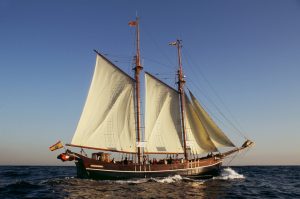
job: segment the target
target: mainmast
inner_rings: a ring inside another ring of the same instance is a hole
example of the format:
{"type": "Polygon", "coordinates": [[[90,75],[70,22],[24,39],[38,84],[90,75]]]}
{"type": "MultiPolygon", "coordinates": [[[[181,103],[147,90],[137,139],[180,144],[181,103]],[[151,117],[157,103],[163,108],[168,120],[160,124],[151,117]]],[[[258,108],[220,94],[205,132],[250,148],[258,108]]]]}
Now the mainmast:
{"type": "Polygon", "coordinates": [[[173,45],[177,47],[178,57],[178,66],[179,68],[177,73],[178,79],[178,91],[180,95],[180,102],[181,120],[183,136],[184,154],[185,159],[187,160],[188,158],[186,142],[186,138],[185,121],[185,115],[184,102],[185,104],[184,86],[185,82],[183,73],[182,68],[181,50],[182,46],[181,44],[181,40],[178,39],[174,42],[170,43],[170,45],[173,45]]]}
{"type": "Polygon", "coordinates": [[[141,147],[139,146],[140,144],[141,136],[140,127],[141,125],[140,120],[141,122],[140,115],[140,80],[139,76],[140,72],[143,68],[141,65],[140,58],[140,45],[139,26],[139,19],[137,16],[135,21],[131,21],[129,22],[129,26],[135,26],[136,28],[136,51],[135,62],[136,60],[134,71],[135,71],[136,89],[136,112],[137,110],[136,118],[137,126],[136,124],[137,130],[137,140],[138,146],[137,144],[138,152],[138,164],[142,163],[141,162],[141,147]]]}

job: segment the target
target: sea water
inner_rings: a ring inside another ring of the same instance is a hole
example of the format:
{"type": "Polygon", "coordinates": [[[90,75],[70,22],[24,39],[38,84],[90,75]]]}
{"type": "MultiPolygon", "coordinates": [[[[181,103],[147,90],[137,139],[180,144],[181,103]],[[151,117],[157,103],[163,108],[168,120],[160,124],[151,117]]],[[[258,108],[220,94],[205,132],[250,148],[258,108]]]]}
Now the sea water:
{"type": "Polygon", "coordinates": [[[220,175],[209,179],[197,179],[185,177],[179,175],[171,176],[164,178],[158,178],[123,180],[111,181],[112,180],[101,181],[86,179],[80,179],[76,178],[76,167],[29,166],[0,166],[0,199],[11,198],[129,198],[228,198],[300,198],[300,166],[255,166],[233,167],[223,167],[220,175]]]}

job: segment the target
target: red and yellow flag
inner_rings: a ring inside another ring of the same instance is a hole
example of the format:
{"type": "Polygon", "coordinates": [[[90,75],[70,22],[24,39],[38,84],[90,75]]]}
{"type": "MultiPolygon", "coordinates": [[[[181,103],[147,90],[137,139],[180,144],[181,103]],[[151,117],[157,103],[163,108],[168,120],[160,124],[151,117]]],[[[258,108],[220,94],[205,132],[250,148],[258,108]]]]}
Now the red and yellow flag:
{"type": "Polygon", "coordinates": [[[49,147],[50,150],[53,151],[64,147],[61,141],[58,141],[57,143],[49,147]]]}
{"type": "Polygon", "coordinates": [[[127,24],[131,27],[136,26],[137,25],[137,21],[131,21],[127,24]]]}

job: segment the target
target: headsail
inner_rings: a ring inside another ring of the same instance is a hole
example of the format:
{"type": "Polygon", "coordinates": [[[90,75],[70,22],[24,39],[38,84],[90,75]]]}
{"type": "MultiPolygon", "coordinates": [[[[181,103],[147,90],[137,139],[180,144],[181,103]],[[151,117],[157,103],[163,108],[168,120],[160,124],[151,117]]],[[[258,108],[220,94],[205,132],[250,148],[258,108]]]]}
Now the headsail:
{"type": "Polygon", "coordinates": [[[194,108],[192,103],[191,103],[186,94],[185,95],[185,108],[186,112],[185,115],[187,140],[187,144],[191,150],[191,152],[195,154],[199,154],[207,152],[212,152],[217,151],[217,149],[212,141],[209,136],[199,118],[194,108]]]}
{"type": "Polygon", "coordinates": [[[179,97],[179,93],[175,90],[148,73],[145,73],[145,87],[146,85],[145,96],[146,105],[145,112],[145,139],[146,143],[145,152],[150,153],[183,153],[182,140],[182,136],[180,120],[179,97]]]}
{"type": "Polygon", "coordinates": [[[189,93],[191,97],[192,103],[194,108],[203,125],[210,137],[216,147],[233,147],[235,146],[229,139],[222,131],[214,122],[208,114],[203,108],[191,92],[190,90],[189,93]]]}
{"type": "Polygon", "coordinates": [[[71,143],[73,145],[97,148],[107,150],[111,150],[131,152],[136,152],[136,133],[134,107],[134,80],[100,54],[97,54],[95,69],[92,81],[86,102],[79,122],[75,133],[71,143]]]}

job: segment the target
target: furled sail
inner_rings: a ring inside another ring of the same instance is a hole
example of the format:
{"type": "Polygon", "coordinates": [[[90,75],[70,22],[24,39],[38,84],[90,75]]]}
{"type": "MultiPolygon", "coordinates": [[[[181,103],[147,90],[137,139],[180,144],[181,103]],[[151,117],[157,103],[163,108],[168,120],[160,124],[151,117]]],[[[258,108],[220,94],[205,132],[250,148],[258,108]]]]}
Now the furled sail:
{"type": "Polygon", "coordinates": [[[186,137],[187,137],[186,141],[188,146],[193,154],[198,154],[217,151],[216,147],[210,138],[195,110],[192,103],[191,103],[186,94],[185,95],[185,123],[186,137]]]}
{"type": "Polygon", "coordinates": [[[167,85],[148,73],[145,73],[145,87],[146,85],[145,96],[145,139],[146,143],[145,152],[152,153],[183,153],[182,141],[182,137],[180,117],[179,100],[179,95],[177,91],[167,85]]]}
{"type": "Polygon", "coordinates": [[[134,106],[134,88],[135,84],[133,79],[101,55],[97,54],[95,69],[89,92],[87,98],[81,117],[71,143],[73,145],[109,150],[131,152],[136,152],[136,134],[134,106]]]}
{"type": "Polygon", "coordinates": [[[233,147],[235,146],[229,139],[215,123],[208,114],[203,108],[191,92],[190,90],[189,93],[191,97],[192,103],[195,110],[203,125],[210,137],[216,147],[233,147]]]}

